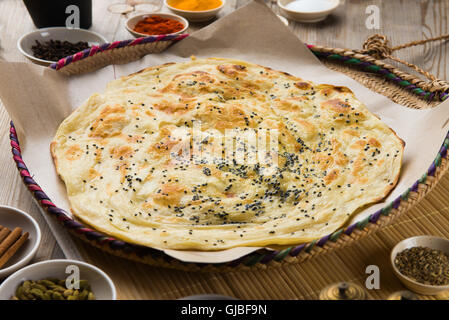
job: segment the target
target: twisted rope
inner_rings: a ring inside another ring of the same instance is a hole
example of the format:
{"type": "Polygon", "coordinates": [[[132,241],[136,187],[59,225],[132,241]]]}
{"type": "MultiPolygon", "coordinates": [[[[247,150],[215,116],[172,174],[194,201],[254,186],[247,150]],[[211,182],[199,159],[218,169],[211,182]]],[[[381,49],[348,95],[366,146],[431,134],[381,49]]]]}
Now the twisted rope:
{"type": "Polygon", "coordinates": [[[369,55],[379,60],[388,59],[392,60],[404,65],[421,74],[431,81],[429,82],[425,82],[420,85],[424,90],[445,92],[449,91],[449,83],[441,79],[437,79],[434,75],[415,65],[392,55],[393,52],[399,50],[436,41],[449,39],[449,34],[427,39],[417,41],[413,41],[408,43],[392,47],[390,47],[388,39],[384,35],[374,34],[367,39],[363,45],[363,50],[357,50],[355,52],[369,55]]]}

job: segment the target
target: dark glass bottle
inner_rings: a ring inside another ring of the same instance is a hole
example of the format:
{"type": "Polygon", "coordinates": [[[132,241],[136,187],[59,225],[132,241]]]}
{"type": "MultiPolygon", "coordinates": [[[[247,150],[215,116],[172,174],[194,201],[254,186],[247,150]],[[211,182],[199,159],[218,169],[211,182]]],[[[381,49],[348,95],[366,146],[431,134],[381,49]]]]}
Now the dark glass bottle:
{"type": "Polygon", "coordinates": [[[37,28],[53,27],[58,26],[66,26],[67,18],[72,21],[69,17],[74,12],[72,11],[66,12],[67,7],[73,5],[77,6],[79,8],[80,18],[80,28],[87,29],[91,27],[92,21],[92,0],[23,0],[26,7],[34,23],[37,28]]]}

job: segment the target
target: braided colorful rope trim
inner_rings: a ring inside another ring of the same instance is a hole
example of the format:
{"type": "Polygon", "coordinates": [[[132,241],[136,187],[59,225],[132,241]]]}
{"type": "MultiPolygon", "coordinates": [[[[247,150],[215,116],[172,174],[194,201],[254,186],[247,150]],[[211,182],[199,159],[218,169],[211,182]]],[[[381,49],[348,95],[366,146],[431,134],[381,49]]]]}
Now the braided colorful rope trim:
{"type": "Polygon", "coordinates": [[[110,50],[124,47],[128,46],[132,46],[162,41],[169,41],[174,42],[179,41],[187,37],[189,34],[182,34],[178,35],[166,35],[143,37],[132,40],[117,41],[110,43],[106,43],[99,46],[93,46],[89,48],[59,60],[59,61],[48,66],[53,69],[58,70],[64,67],[73,62],[81,60],[94,55],[98,53],[103,52],[110,50]]]}
{"type": "Polygon", "coordinates": [[[306,45],[317,57],[322,58],[326,58],[331,60],[335,60],[343,63],[359,67],[368,72],[372,72],[378,74],[395,83],[404,89],[409,90],[413,93],[419,96],[428,101],[436,100],[445,101],[449,96],[448,92],[442,92],[439,94],[432,92],[426,91],[420,88],[406,80],[396,75],[389,70],[368,62],[363,61],[358,59],[328,52],[323,52],[314,50],[314,45],[306,45]]]}
{"type": "MultiPolygon", "coordinates": [[[[85,236],[88,240],[96,242],[100,245],[108,245],[112,251],[122,251],[127,254],[134,253],[141,257],[149,255],[154,258],[161,258],[169,262],[175,259],[158,250],[128,243],[114,238],[94,230],[75,220],[62,209],[57,207],[33,179],[22,158],[19,142],[13,122],[11,122],[10,133],[10,139],[13,157],[23,181],[43,209],[51,214],[67,228],[81,235],[85,236]]],[[[449,131],[439,152],[439,153],[426,173],[400,196],[386,206],[362,220],[347,227],[339,229],[331,234],[308,243],[276,251],[260,250],[230,262],[226,263],[214,264],[216,266],[224,266],[234,267],[241,265],[251,267],[258,263],[267,264],[272,261],[281,261],[288,256],[294,257],[303,252],[309,252],[316,246],[323,247],[328,241],[336,242],[342,234],[350,235],[356,230],[362,230],[369,224],[375,224],[382,215],[388,216],[393,209],[397,209],[402,201],[406,201],[411,191],[417,192],[419,184],[425,183],[428,176],[434,176],[436,168],[440,166],[442,158],[446,157],[449,144],[449,131]]],[[[438,98],[443,101],[448,98],[448,93],[442,93],[438,97],[433,93],[425,91],[398,77],[389,71],[373,64],[356,59],[339,55],[314,51],[312,45],[308,45],[309,49],[317,56],[341,61],[347,64],[359,66],[366,71],[378,73],[395,82],[402,87],[426,99],[432,100],[438,98]]],[[[181,35],[147,37],[133,40],[118,41],[91,48],[60,60],[49,67],[58,70],[73,62],[81,60],[100,52],[122,47],[161,41],[178,41],[186,38],[188,34],[181,35]]],[[[202,267],[210,264],[195,264],[202,267]]],[[[190,263],[178,262],[187,265],[190,263]]]]}
{"type": "MultiPolygon", "coordinates": [[[[150,248],[127,243],[101,233],[88,227],[81,223],[76,221],[62,209],[57,207],[33,179],[22,158],[19,142],[13,122],[11,120],[10,135],[10,140],[13,158],[24,182],[42,208],[57,218],[66,228],[70,229],[92,241],[97,241],[100,245],[108,244],[111,250],[122,250],[128,253],[133,252],[140,256],[151,254],[153,257],[160,256],[168,257],[160,251],[150,248]]],[[[435,159],[425,174],[400,196],[383,208],[370,215],[364,219],[345,228],[340,229],[320,239],[304,244],[282,250],[274,251],[255,252],[228,263],[218,265],[236,266],[240,264],[247,266],[252,266],[258,263],[266,264],[273,260],[276,261],[282,261],[287,255],[294,257],[304,250],[309,253],[315,245],[322,247],[329,241],[336,242],[342,234],[350,235],[357,229],[362,230],[369,224],[375,224],[381,215],[388,216],[393,208],[397,209],[402,201],[406,201],[411,191],[417,192],[419,184],[425,183],[429,176],[434,176],[436,168],[440,166],[442,158],[446,157],[449,146],[449,131],[435,159]]],[[[208,264],[198,264],[201,266],[208,264]]]]}

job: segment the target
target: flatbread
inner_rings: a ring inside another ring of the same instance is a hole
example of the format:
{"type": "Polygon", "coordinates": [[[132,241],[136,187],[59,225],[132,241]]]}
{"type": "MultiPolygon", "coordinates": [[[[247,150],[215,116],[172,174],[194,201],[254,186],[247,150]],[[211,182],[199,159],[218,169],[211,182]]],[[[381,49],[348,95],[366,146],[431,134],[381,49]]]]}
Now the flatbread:
{"type": "Polygon", "coordinates": [[[129,242],[162,249],[219,250],[239,246],[293,245],[319,238],[333,232],[343,225],[356,210],[384,198],[397,183],[400,172],[404,143],[396,134],[361,103],[348,88],[312,83],[279,71],[242,61],[227,59],[209,58],[152,67],[109,83],[104,94],[94,94],[80,107],[62,122],[50,147],[57,171],[65,183],[73,214],[99,231],[129,242]]]}

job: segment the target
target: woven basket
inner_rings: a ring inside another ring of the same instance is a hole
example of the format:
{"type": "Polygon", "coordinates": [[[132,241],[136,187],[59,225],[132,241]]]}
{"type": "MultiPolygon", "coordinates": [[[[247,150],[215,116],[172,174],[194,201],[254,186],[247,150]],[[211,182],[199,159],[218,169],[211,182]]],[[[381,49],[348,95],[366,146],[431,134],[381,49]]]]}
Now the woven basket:
{"type": "MultiPolygon", "coordinates": [[[[336,231],[329,235],[311,242],[276,251],[262,249],[228,263],[214,264],[185,263],[171,257],[158,250],[127,243],[96,231],[75,220],[62,209],[57,207],[33,179],[22,158],[18,138],[13,123],[11,123],[10,135],[13,157],[23,181],[44,211],[58,219],[71,233],[94,246],[114,255],[156,266],[180,269],[188,271],[207,271],[220,272],[280,266],[289,263],[298,263],[334,249],[343,247],[389,224],[397,217],[412,207],[433,188],[449,167],[448,155],[449,133],[442,143],[442,147],[427,171],[399,197],[381,209],[363,220],[336,231]]],[[[448,97],[448,93],[421,87],[420,82],[411,80],[412,76],[370,56],[348,50],[309,46],[313,53],[324,61],[328,67],[346,74],[371,89],[390,98],[397,103],[414,108],[427,108],[435,105],[448,97]]],[[[116,42],[85,50],[61,60],[49,67],[69,75],[90,72],[110,64],[121,64],[136,60],[147,54],[162,51],[171,44],[186,37],[186,35],[170,36],[150,37],[116,42]]]]}

